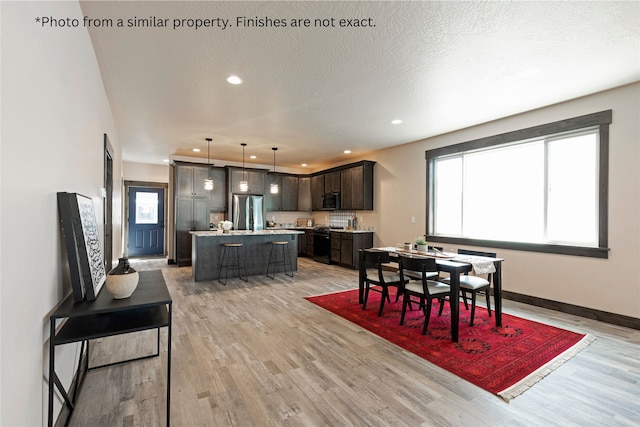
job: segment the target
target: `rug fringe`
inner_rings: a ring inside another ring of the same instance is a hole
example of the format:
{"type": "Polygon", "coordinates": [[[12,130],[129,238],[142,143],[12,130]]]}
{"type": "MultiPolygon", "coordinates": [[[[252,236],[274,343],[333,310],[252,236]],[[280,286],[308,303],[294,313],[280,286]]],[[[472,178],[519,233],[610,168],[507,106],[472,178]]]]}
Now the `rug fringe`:
{"type": "Polygon", "coordinates": [[[594,336],[587,334],[578,342],[573,346],[533,372],[515,384],[502,391],[496,394],[507,402],[523,393],[566,362],[593,342],[596,338],[594,336]]]}

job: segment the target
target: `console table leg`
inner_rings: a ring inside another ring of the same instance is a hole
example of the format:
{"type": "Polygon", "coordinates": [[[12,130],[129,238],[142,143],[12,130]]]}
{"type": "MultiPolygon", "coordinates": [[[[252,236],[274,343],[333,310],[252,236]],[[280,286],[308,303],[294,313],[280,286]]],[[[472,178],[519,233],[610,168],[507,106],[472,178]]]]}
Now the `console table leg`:
{"type": "MultiPolygon", "coordinates": [[[[168,345],[167,354],[167,400],[166,415],[167,419],[166,423],[167,427],[171,426],[170,425],[170,403],[171,381],[171,358],[172,318],[172,305],[170,302],[168,305],[168,340],[167,347],[168,345]]],[[[159,335],[159,329],[158,332],[159,335]]]]}
{"type": "MultiPolygon", "coordinates": [[[[77,371],[76,372],[76,380],[74,388],[73,397],[73,403],[75,404],[77,400],[79,385],[81,382],[81,371],[83,356],[85,345],[84,339],[81,344],[80,355],[79,355],[77,371]]],[[[88,345],[89,341],[86,339],[87,349],[88,350],[88,345]]],[[[87,367],[88,365],[88,351],[87,352],[87,367]]],[[[82,381],[85,379],[83,374],[82,381]]],[[[86,375],[86,369],[85,372],[86,375]]]]}
{"type": "Polygon", "coordinates": [[[53,423],[53,409],[54,381],[55,347],[54,343],[55,337],[55,320],[51,319],[50,322],[49,352],[49,360],[48,393],[48,426],[52,427],[53,423]]]}

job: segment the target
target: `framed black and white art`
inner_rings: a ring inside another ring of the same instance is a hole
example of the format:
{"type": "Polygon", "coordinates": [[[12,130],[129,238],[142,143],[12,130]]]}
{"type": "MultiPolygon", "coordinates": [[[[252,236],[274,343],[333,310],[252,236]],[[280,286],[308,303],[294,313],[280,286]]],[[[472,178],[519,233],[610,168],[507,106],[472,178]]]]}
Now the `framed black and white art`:
{"type": "Polygon", "coordinates": [[[57,194],[62,232],[69,263],[69,269],[75,301],[85,300],[90,301],[96,299],[106,280],[106,274],[96,218],[92,200],[88,197],[75,193],[61,192],[57,194]]]}

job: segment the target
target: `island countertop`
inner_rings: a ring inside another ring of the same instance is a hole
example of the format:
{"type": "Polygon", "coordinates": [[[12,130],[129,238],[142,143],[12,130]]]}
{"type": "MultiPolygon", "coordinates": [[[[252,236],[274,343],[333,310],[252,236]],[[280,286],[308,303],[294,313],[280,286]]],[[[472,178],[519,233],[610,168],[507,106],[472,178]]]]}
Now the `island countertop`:
{"type": "Polygon", "coordinates": [[[253,236],[276,235],[305,234],[304,232],[295,230],[285,229],[276,229],[272,230],[259,230],[255,231],[247,230],[231,230],[225,233],[216,231],[191,231],[190,234],[199,237],[217,237],[240,236],[253,236]]]}

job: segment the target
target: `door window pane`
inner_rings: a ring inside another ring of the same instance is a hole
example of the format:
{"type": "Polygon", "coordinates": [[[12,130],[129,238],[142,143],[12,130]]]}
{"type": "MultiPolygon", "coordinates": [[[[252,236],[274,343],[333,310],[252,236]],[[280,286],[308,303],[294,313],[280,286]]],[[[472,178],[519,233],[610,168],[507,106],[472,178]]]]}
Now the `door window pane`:
{"type": "Polygon", "coordinates": [[[138,192],[136,195],[136,207],[135,224],[158,224],[158,193],[150,193],[138,192]]]}

